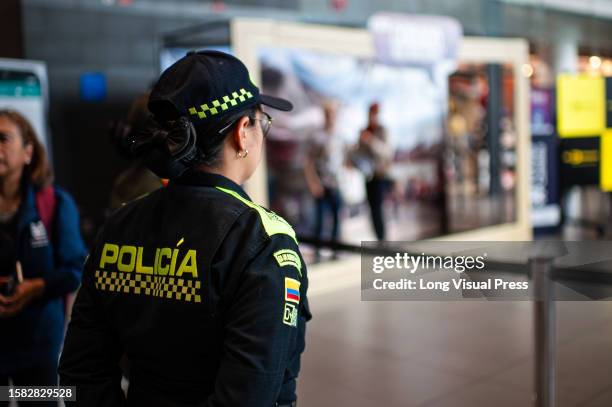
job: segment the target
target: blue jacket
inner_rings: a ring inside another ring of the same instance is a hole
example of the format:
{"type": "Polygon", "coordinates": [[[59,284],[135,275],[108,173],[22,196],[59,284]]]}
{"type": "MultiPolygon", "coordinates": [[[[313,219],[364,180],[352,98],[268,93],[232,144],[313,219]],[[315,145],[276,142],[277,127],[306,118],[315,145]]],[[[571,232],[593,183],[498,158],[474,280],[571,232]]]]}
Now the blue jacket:
{"type": "Polygon", "coordinates": [[[86,255],[86,250],[80,234],[78,211],[74,202],[67,192],[55,186],[56,205],[53,220],[53,236],[47,236],[46,231],[36,208],[34,188],[28,187],[18,213],[16,251],[18,260],[21,262],[24,278],[43,278],[45,282],[45,291],[42,297],[35,300],[14,317],[0,319],[0,372],[9,373],[17,369],[48,362],[57,363],[63,338],[65,321],[64,296],[78,288],[81,277],[81,271],[86,255]]]}

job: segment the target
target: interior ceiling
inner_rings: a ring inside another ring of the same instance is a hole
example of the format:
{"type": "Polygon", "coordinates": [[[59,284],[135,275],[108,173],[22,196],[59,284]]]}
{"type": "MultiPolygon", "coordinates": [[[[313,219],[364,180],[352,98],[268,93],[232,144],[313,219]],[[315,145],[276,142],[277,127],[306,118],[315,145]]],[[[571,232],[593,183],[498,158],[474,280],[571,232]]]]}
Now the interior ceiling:
{"type": "Polygon", "coordinates": [[[604,18],[612,18],[612,0],[493,0],[496,1],[500,1],[504,3],[529,6],[561,11],[604,18]]]}
{"type": "MultiPolygon", "coordinates": [[[[258,10],[275,9],[281,11],[306,12],[314,10],[332,12],[335,4],[340,3],[353,14],[359,14],[359,11],[367,12],[378,3],[391,10],[407,12],[416,11],[420,8],[419,3],[427,3],[430,8],[447,8],[454,3],[465,5],[464,1],[450,0],[380,0],[376,1],[366,0],[170,0],[22,0],[25,5],[40,3],[63,5],[69,5],[75,7],[91,5],[104,6],[117,6],[127,8],[134,7],[144,9],[148,7],[152,9],[167,5],[203,9],[210,8],[220,11],[228,7],[235,10],[245,9],[254,11],[258,10]]],[[[612,0],[487,0],[483,3],[479,0],[474,4],[501,3],[538,8],[603,18],[612,18],[612,0]]]]}
{"type": "MultiPolygon", "coordinates": [[[[44,7],[72,11],[76,9],[145,16],[151,16],[168,20],[181,20],[185,22],[185,27],[191,25],[198,26],[212,19],[230,19],[234,17],[263,17],[291,21],[299,21],[357,27],[363,27],[370,15],[381,10],[405,13],[450,15],[460,21],[466,34],[476,36],[524,37],[543,46],[557,42],[560,36],[572,36],[580,46],[612,51],[612,24],[608,24],[612,16],[612,0],[370,0],[21,0],[26,7],[44,7]],[[337,10],[333,8],[336,3],[344,3],[344,8],[337,10]]],[[[179,35],[184,41],[186,36],[179,35]]],[[[168,38],[169,42],[174,42],[172,38],[168,38]]]]}

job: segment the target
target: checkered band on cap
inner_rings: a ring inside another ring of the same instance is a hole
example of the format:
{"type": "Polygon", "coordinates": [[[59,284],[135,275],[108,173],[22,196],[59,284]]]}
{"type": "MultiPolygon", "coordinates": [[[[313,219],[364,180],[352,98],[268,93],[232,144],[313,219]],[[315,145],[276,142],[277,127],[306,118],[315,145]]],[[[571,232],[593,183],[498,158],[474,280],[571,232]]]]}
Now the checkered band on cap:
{"type": "Polygon", "coordinates": [[[230,95],[226,95],[219,99],[216,99],[208,103],[202,104],[199,108],[195,107],[190,107],[188,110],[190,115],[196,116],[200,119],[204,119],[213,116],[217,115],[254,97],[252,93],[242,88],[238,92],[234,91],[230,95]]]}

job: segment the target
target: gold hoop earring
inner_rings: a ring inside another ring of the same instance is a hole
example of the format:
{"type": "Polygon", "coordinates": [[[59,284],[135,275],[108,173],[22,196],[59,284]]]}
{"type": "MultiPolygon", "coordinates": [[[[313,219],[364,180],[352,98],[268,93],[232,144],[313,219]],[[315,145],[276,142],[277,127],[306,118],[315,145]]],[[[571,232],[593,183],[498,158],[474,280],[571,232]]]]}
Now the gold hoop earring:
{"type": "Polygon", "coordinates": [[[243,158],[246,158],[247,157],[249,152],[248,149],[245,149],[245,152],[243,158]]]}
{"type": "Polygon", "coordinates": [[[237,154],[238,159],[239,158],[246,158],[249,152],[248,153],[248,149],[245,149],[243,154],[242,150],[241,152],[240,150],[237,154]]]}

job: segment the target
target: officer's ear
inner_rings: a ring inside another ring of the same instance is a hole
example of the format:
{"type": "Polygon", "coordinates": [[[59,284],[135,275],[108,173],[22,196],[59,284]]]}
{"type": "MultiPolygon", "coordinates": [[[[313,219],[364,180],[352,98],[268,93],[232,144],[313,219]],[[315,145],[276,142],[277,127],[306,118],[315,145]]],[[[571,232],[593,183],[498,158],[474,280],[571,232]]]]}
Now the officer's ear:
{"type": "Polygon", "coordinates": [[[247,139],[248,129],[250,124],[250,120],[248,116],[244,116],[238,120],[233,132],[233,137],[234,143],[236,147],[237,152],[244,151],[248,149],[247,139]]]}

